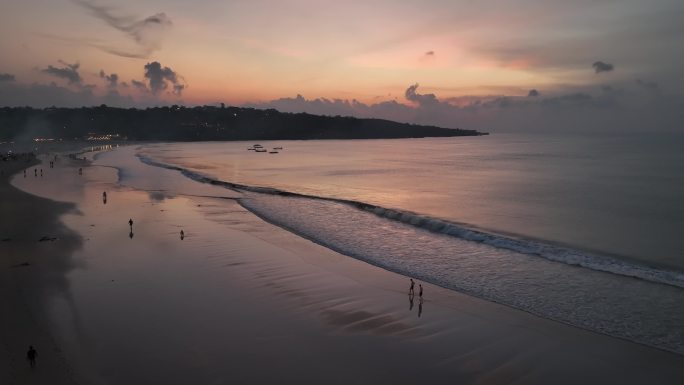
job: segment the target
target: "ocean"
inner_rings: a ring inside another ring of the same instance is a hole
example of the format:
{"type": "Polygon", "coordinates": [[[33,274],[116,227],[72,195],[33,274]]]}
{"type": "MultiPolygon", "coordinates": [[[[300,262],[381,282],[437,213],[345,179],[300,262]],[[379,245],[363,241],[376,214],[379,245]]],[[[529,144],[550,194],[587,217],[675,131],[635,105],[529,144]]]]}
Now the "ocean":
{"type": "Polygon", "coordinates": [[[259,217],[343,254],[392,271],[578,327],[684,354],[684,241],[679,232],[684,230],[684,136],[680,134],[500,134],[478,137],[422,139],[330,141],[261,141],[263,148],[283,147],[276,153],[248,151],[256,143],[234,142],[143,144],[100,154],[95,164],[118,168],[120,183],[139,189],[175,194],[206,195],[208,186],[239,194],[238,202],[259,217]],[[157,166],[178,171],[176,182],[158,183],[153,175],[157,166]]]}

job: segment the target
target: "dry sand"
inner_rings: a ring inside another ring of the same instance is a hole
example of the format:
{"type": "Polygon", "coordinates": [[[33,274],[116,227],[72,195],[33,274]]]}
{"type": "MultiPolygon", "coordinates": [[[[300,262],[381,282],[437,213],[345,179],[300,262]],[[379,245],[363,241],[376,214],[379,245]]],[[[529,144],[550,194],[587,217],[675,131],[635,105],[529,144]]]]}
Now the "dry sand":
{"type": "Polygon", "coordinates": [[[2,224],[0,236],[13,238],[2,245],[2,303],[8,305],[2,319],[2,384],[45,383],[144,384],[225,384],[230,383],[331,384],[552,384],[684,384],[684,357],[559,324],[529,314],[423,283],[426,295],[422,305],[416,295],[412,306],[407,295],[408,278],[333,252],[260,220],[230,199],[179,196],[162,191],[139,191],[116,185],[116,171],[102,167],[87,167],[79,177],[73,165],[62,165],[41,180],[17,178],[14,183],[35,194],[75,204],[57,203],[19,192],[4,181],[0,187],[2,224]],[[23,356],[29,343],[36,344],[40,354],[37,370],[30,371],[23,356]],[[57,236],[55,242],[36,242],[42,235],[57,236]],[[129,217],[135,220],[132,237],[127,224],[129,217]],[[108,204],[102,202],[101,193],[108,191],[108,204]],[[30,266],[13,267],[27,261],[30,266]]]}

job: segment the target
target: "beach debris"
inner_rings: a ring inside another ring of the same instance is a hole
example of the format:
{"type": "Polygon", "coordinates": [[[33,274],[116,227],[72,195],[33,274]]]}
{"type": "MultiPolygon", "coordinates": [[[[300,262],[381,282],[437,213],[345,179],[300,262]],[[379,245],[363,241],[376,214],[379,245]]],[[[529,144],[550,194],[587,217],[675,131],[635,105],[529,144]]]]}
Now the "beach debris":
{"type": "Polygon", "coordinates": [[[51,241],[55,241],[59,238],[55,237],[43,236],[38,241],[40,242],[51,241]]]}

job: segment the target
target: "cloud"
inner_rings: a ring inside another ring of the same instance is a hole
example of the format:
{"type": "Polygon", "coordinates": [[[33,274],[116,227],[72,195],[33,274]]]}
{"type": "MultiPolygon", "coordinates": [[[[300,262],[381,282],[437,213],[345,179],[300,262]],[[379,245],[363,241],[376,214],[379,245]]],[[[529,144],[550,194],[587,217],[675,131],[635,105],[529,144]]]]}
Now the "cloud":
{"type": "Polygon", "coordinates": [[[98,95],[94,93],[92,88],[86,87],[70,88],[58,85],[54,83],[48,84],[33,84],[27,85],[14,82],[2,82],[0,85],[0,106],[31,106],[40,108],[53,106],[64,107],[74,107],[91,106],[105,104],[112,106],[128,107],[134,105],[135,101],[131,97],[119,95],[115,93],[109,93],[102,95],[98,95]]]}
{"type": "Polygon", "coordinates": [[[144,77],[149,80],[149,88],[152,93],[156,95],[161,91],[167,89],[169,84],[172,84],[172,93],[179,95],[181,94],[186,85],[181,82],[177,73],[168,67],[163,67],[160,63],[155,61],[155,62],[148,63],[144,66],[145,72],[144,77]]]}
{"type": "Polygon", "coordinates": [[[604,61],[597,61],[592,64],[592,66],[597,74],[603,72],[608,72],[613,70],[614,68],[613,64],[602,62],[604,61]]]}
{"type": "Polygon", "coordinates": [[[69,84],[81,84],[82,79],[78,71],[80,63],[70,64],[61,61],[59,62],[65,66],[63,67],[55,67],[50,64],[47,68],[40,70],[43,72],[53,76],[67,80],[69,84]]]}
{"type": "Polygon", "coordinates": [[[142,91],[148,91],[148,89],[145,83],[141,81],[139,81],[132,79],[131,82],[132,86],[142,91]]]}
{"type": "Polygon", "coordinates": [[[183,84],[174,84],[173,87],[173,93],[177,95],[180,95],[185,88],[187,86],[183,84]]]}
{"type": "Polygon", "coordinates": [[[11,74],[5,73],[0,73],[0,82],[10,82],[15,80],[15,76],[11,74]]]}
{"type": "Polygon", "coordinates": [[[528,93],[528,97],[536,97],[540,95],[539,91],[535,89],[531,89],[528,93]]]}
{"type": "Polygon", "coordinates": [[[408,100],[416,103],[423,107],[428,106],[439,104],[439,102],[434,94],[421,94],[417,93],[417,89],[419,86],[418,82],[408,87],[405,91],[405,98],[408,100]]]}
{"type": "Polygon", "coordinates": [[[108,87],[113,89],[117,88],[119,78],[117,74],[113,73],[109,75],[107,75],[102,69],[99,74],[100,78],[102,78],[106,80],[108,84],[108,87]]]}
{"type": "Polygon", "coordinates": [[[172,26],[172,22],[164,12],[160,13],[141,19],[133,17],[117,15],[113,11],[115,8],[96,4],[91,1],[83,0],[70,0],[75,4],[87,10],[90,15],[104,22],[109,26],[127,35],[135,42],[137,46],[135,50],[130,50],[98,44],[94,44],[99,48],[109,53],[120,56],[135,58],[147,58],[152,53],[160,49],[164,34],[167,29],[172,26]]]}
{"type": "Polygon", "coordinates": [[[435,125],[444,127],[474,129],[487,132],[524,131],[540,132],[547,131],[642,131],[646,130],[663,131],[682,131],[680,122],[684,120],[684,97],[680,95],[667,95],[653,92],[631,81],[623,84],[617,83],[608,87],[570,88],[546,92],[548,96],[543,96],[537,91],[536,97],[522,96],[488,96],[466,95],[455,98],[440,99],[434,94],[418,94],[418,84],[410,85],[405,91],[406,104],[393,100],[370,104],[354,100],[317,98],[308,100],[301,95],[291,98],[283,98],[261,103],[253,103],[246,106],[258,108],[273,108],[285,112],[307,112],[313,114],[351,116],[366,118],[378,118],[416,124],[435,125]]]}

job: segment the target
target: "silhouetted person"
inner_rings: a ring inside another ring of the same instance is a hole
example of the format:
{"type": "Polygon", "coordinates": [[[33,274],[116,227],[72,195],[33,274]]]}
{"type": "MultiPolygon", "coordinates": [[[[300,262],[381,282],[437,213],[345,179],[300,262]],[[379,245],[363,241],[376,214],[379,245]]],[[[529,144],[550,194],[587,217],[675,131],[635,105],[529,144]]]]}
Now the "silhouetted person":
{"type": "Polygon", "coordinates": [[[420,297],[422,301],[423,293],[423,289],[422,284],[419,284],[419,299],[420,297]]]}
{"type": "Polygon", "coordinates": [[[37,169],[34,169],[34,177],[37,177],[37,169]]]}
{"type": "Polygon", "coordinates": [[[410,303],[409,310],[411,311],[414,305],[414,296],[413,294],[409,294],[409,305],[410,303]]]}
{"type": "Polygon", "coordinates": [[[129,222],[129,227],[131,227],[132,229],[133,224],[133,220],[131,219],[129,219],[128,224],[129,222]]]}
{"type": "Polygon", "coordinates": [[[107,195],[106,190],[105,193],[104,191],[102,195],[103,203],[104,204],[108,203],[107,202],[107,195]]]}
{"type": "Polygon", "coordinates": [[[410,279],[410,283],[409,294],[413,294],[414,293],[414,289],[415,283],[413,280],[414,279],[410,279]]]}
{"type": "Polygon", "coordinates": [[[418,317],[420,318],[422,314],[423,306],[423,301],[422,296],[419,301],[418,317]]]}
{"type": "Polygon", "coordinates": [[[27,352],[27,359],[31,368],[34,368],[36,364],[37,351],[35,350],[33,346],[29,346],[29,348],[27,352]]]}
{"type": "Polygon", "coordinates": [[[43,174],[43,171],[41,167],[40,171],[40,175],[42,178],[43,174]]]}
{"type": "Polygon", "coordinates": [[[184,233],[184,232],[182,229],[180,232],[180,239],[183,240],[185,236],[184,233]]]}

